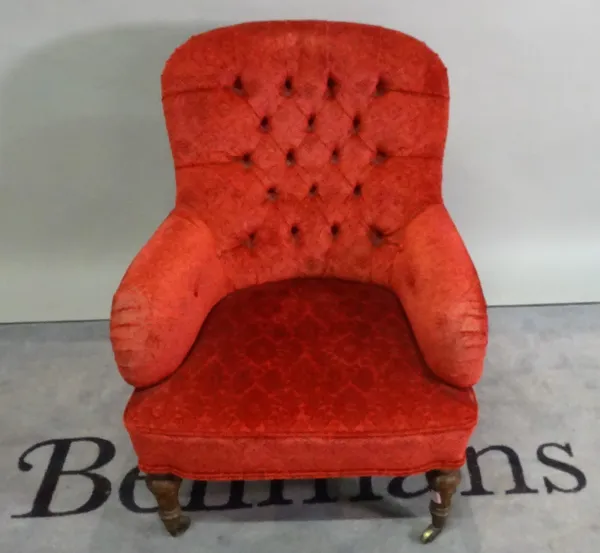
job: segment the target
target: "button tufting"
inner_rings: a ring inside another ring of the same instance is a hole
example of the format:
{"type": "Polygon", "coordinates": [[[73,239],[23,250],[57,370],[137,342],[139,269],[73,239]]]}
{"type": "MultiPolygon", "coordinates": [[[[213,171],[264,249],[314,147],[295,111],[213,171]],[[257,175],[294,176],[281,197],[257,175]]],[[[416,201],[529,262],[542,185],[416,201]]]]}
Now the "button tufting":
{"type": "Polygon", "coordinates": [[[248,248],[252,248],[254,245],[256,237],[256,233],[255,232],[251,232],[248,236],[247,240],[246,240],[245,244],[248,248]]]}
{"type": "Polygon", "coordinates": [[[360,184],[356,184],[353,190],[354,195],[356,196],[360,196],[362,193],[362,185],[360,184]]]}
{"type": "Polygon", "coordinates": [[[384,239],[384,235],[382,231],[376,227],[371,227],[369,230],[369,238],[373,245],[376,246],[380,246],[382,243],[384,239]]]}
{"type": "Polygon", "coordinates": [[[240,76],[236,76],[236,77],[233,83],[232,88],[235,93],[240,95],[244,94],[244,89],[242,81],[240,76]]]}
{"type": "Polygon", "coordinates": [[[377,165],[382,164],[388,157],[387,153],[380,149],[377,149],[375,156],[373,160],[373,163],[377,165]]]}
{"type": "Polygon", "coordinates": [[[375,96],[381,96],[385,94],[387,92],[388,88],[384,80],[380,77],[378,81],[377,82],[374,93],[375,96]]]}
{"type": "Polygon", "coordinates": [[[270,129],[270,122],[268,116],[264,116],[261,120],[260,125],[260,129],[264,132],[268,132],[270,129]]]}
{"type": "Polygon", "coordinates": [[[339,161],[339,151],[336,147],[332,152],[331,157],[331,163],[333,164],[337,164],[339,161]]]}
{"type": "Polygon", "coordinates": [[[307,131],[310,132],[314,132],[315,128],[316,115],[315,114],[311,114],[308,119],[307,131]]]}
{"type": "Polygon", "coordinates": [[[250,153],[246,153],[242,156],[241,160],[244,166],[247,167],[251,167],[252,165],[252,158],[250,153]]]}
{"type": "Polygon", "coordinates": [[[283,89],[282,91],[285,96],[291,96],[293,90],[293,86],[292,79],[289,75],[285,80],[283,85],[283,89]]]}
{"type": "Polygon", "coordinates": [[[293,225],[290,230],[291,234],[294,236],[298,235],[299,231],[299,229],[297,225],[293,225]]]}
{"type": "Polygon", "coordinates": [[[333,224],[331,227],[331,233],[334,237],[338,235],[340,230],[339,225],[337,224],[333,224]]]}
{"type": "Polygon", "coordinates": [[[360,129],[361,119],[360,121],[360,117],[358,114],[354,116],[353,122],[353,130],[355,134],[359,134],[358,133],[360,129]]]}
{"type": "Polygon", "coordinates": [[[272,201],[274,201],[277,199],[278,195],[277,189],[274,187],[270,187],[267,191],[267,198],[272,201]]]}
{"type": "Polygon", "coordinates": [[[295,163],[295,155],[293,150],[289,150],[286,155],[286,164],[289,166],[293,166],[295,163]]]}
{"type": "Polygon", "coordinates": [[[309,190],[309,195],[312,196],[316,196],[318,191],[318,187],[316,183],[313,183],[309,190]]]}
{"type": "Polygon", "coordinates": [[[334,98],[338,87],[338,84],[334,77],[330,75],[327,80],[327,93],[330,98],[334,98]]]}

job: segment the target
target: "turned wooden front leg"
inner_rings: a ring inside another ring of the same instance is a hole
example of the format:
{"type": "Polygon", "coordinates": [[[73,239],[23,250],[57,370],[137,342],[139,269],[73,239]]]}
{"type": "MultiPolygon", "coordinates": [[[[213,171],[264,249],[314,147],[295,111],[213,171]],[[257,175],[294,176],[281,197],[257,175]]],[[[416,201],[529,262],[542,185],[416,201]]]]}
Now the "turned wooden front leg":
{"type": "Polygon", "coordinates": [[[435,539],[443,529],[445,525],[451,509],[452,498],[460,483],[461,477],[459,470],[434,470],[426,473],[428,485],[434,496],[430,503],[429,508],[432,518],[432,523],[422,534],[421,539],[423,543],[429,543],[435,539]]]}
{"type": "Polygon", "coordinates": [[[150,474],[146,476],[146,483],[148,488],[157,500],[159,516],[168,532],[172,536],[178,536],[185,532],[190,526],[190,520],[188,516],[183,515],[179,501],[179,490],[181,485],[182,479],[174,475],[162,475],[150,474]]]}

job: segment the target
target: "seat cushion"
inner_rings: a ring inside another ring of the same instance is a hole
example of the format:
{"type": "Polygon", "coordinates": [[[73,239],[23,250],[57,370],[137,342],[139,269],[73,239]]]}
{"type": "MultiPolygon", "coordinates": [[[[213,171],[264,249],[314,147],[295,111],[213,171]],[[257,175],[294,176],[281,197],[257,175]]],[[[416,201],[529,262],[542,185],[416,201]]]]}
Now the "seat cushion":
{"type": "Polygon", "coordinates": [[[406,475],[436,468],[457,468],[464,463],[466,445],[477,420],[477,405],[473,389],[456,389],[436,377],[423,361],[400,303],[392,291],[376,285],[332,279],[297,279],[255,286],[233,292],[213,308],[187,358],[172,376],[155,386],[134,391],[126,410],[125,423],[139,459],[142,472],[171,472],[187,478],[206,479],[315,478],[372,475],[406,475]]]}

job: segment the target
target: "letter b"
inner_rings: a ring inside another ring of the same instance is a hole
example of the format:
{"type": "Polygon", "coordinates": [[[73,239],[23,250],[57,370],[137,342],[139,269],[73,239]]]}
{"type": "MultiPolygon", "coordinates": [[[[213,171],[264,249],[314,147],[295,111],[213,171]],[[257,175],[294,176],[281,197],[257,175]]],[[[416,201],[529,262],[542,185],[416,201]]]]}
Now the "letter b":
{"type": "Polygon", "coordinates": [[[70,438],[49,440],[36,444],[23,453],[19,459],[19,469],[24,472],[28,472],[34,467],[26,461],[27,456],[35,450],[49,445],[53,445],[53,451],[41,483],[36,494],[31,511],[25,514],[13,515],[12,518],[26,518],[64,516],[85,513],[97,509],[105,503],[111,492],[111,483],[105,476],[92,472],[102,467],[111,461],[115,454],[115,446],[110,442],[101,438],[91,437],[83,438],[70,438]],[[75,509],[59,512],[54,512],[49,509],[60,478],[68,475],[76,475],[83,476],[92,482],[93,488],[89,499],[82,505],[75,509]],[[96,459],[90,466],[77,470],[64,470],[64,466],[72,444],[76,442],[90,442],[98,446],[98,454],[96,459]]]}

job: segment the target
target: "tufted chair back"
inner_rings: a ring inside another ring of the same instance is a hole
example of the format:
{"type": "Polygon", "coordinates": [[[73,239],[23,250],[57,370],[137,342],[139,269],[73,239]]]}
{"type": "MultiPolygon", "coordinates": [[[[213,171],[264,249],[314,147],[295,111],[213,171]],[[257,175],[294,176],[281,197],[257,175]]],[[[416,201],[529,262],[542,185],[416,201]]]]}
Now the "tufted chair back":
{"type": "Polygon", "coordinates": [[[282,279],[307,276],[329,276],[389,285],[392,265],[403,244],[403,230],[412,219],[432,204],[441,203],[441,177],[448,116],[448,87],[445,67],[436,54],[421,42],[402,33],[361,24],[302,21],[240,24],[195,36],[175,51],[166,64],[162,78],[164,112],[176,171],[176,210],[189,218],[201,220],[211,230],[227,277],[235,288],[282,279]]]}

